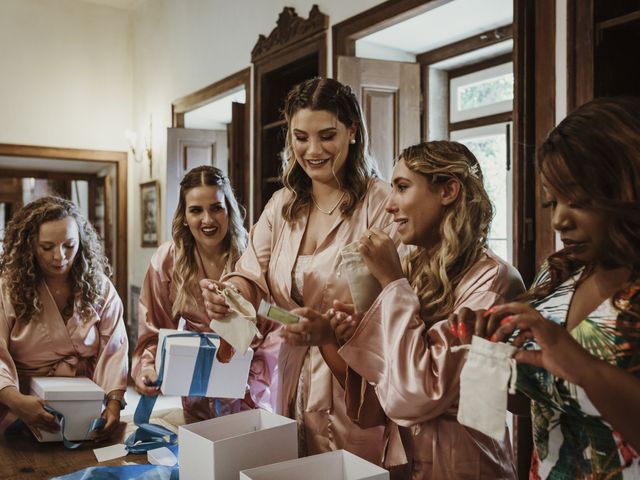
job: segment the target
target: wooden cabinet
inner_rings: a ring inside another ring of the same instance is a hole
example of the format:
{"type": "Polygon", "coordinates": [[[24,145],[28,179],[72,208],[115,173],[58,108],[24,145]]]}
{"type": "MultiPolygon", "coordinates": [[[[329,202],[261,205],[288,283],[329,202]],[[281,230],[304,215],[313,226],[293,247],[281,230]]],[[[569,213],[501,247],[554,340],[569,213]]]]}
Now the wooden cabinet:
{"type": "Polygon", "coordinates": [[[319,76],[326,76],[327,53],[326,42],[326,32],[329,17],[321,13],[314,4],[307,20],[298,16],[293,8],[286,6],[280,14],[276,27],[268,37],[260,36],[252,52],[252,61],[254,65],[254,148],[253,223],[257,220],[271,195],[282,186],[280,179],[284,158],[286,126],[282,112],[287,94],[293,86],[307,79],[319,76]]]}

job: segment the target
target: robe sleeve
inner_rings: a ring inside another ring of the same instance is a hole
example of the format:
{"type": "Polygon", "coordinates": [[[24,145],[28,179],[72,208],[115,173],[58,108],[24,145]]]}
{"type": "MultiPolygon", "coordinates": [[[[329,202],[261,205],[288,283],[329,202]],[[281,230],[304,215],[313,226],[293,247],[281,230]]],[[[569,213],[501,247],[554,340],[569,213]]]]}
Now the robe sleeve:
{"type": "Polygon", "coordinates": [[[93,377],[93,381],[104,389],[106,393],[116,390],[126,390],[128,370],[128,340],[123,316],[124,311],[122,302],[113,284],[105,277],[104,296],[104,301],[98,313],[100,318],[98,329],[100,337],[100,345],[93,377]]]}
{"type": "Polygon", "coordinates": [[[143,369],[150,369],[155,371],[155,359],[158,342],[158,336],[160,328],[176,329],[176,325],[171,312],[170,289],[170,277],[165,270],[165,265],[169,258],[170,254],[169,248],[170,242],[159,248],[153,256],[144,279],[138,303],[138,337],[136,346],[132,356],[132,378],[136,379],[143,369]]]}
{"type": "MultiPolygon", "coordinates": [[[[10,386],[19,387],[18,378],[16,367],[9,351],[9,345],[11,329],[15,320],[13,313],[13,308],[9,303],[8,298],[3,294],[3,290],[0,287],[0,317],[0,390],[10,386]]],[[[0,418],[2,415],[2,409],[0,406],[0,418]]]]}

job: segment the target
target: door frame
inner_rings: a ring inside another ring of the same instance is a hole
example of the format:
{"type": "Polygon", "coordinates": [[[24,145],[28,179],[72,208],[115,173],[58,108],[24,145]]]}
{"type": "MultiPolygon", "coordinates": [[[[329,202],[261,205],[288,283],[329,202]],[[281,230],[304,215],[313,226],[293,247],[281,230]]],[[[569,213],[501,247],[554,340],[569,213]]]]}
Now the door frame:
{"type": "Polygon", "coordinates": [[[172,128],[184,128],[184,113],[194,110],[239,87],[244,87],[246,95],[244,126],[244,136],[245,140],[242,167],[244,173],[242,184],[240,179],[230,178],[232,185],[236,184],[236,190],[240,190],[247,203],[246,207],[248,211],[251,192],[250,137],[250,122],[252,113],[251,88],[251,67],[247,67],[197,91],[175,100],[171,105],[172,113],[172,128]]]}
{"type": "Polygon", "coordinates": [[[126,319],[128,290],[127,222],[127,152],[118,151],[94,150],[11,144],[0,143],[0,156],[36,158],[43,161],[52,160],[63,160],[110,163],[116,168],[116,183],[117,189],[116,206],[117,218],[115,222],[117,231],[115,242],[116,246],[115,259],[116,271],[114,283],[123,303],[126,319]]]}

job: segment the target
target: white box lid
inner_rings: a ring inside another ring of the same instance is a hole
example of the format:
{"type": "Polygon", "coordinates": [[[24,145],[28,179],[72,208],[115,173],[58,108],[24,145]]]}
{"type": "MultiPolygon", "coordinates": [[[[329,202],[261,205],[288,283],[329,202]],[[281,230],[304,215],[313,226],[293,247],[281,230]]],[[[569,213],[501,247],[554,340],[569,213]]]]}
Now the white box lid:
{"type": "MultiPolygon", "coordinates": [[[[196,336],[175,337],[167,338],[165,345],[166,355],[194,357],[198,354],[200,343],[200,337],[196,336]]],[[[175,334],[197,333],[198,332],[182,331],[168,329],[160,329],[159,333],[158,354],[159,354],[162,343],[165,336],[175,334]]],[[[219,339],[210,337],[208,338],[216,347],[219,347],[219,339]]]]}
{"type": "Polygon", "coordinates": [[[76,401],[91,400],[103,400],[105,393],[103,389],[86,377],[51,377],[33,377],[31,380],[31,393],[47,401],[68,400],[76,401]]]}

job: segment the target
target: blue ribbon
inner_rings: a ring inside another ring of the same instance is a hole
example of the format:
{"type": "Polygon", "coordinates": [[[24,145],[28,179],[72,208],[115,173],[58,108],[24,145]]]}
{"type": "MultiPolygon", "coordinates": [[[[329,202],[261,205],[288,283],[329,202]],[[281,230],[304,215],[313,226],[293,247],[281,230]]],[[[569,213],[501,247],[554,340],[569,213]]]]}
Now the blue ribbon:
{"type": "MultiPolygon", "coordinates": [[[[144,395],[140,397],[134,416],[134,422],[139,428],[125,440],[126,450],[133,453],[143,453],[152,449],[174,445],[177,441],[177,435],[165,427],[149,422],[157,397],[144,395]]],[[[216,347],[209,338],[220,338],[216,333],[184,332],[165,336],[161,348],[160,368],[157,379],[151,386],[161,386],[163,379],[166,348],[166,342],[168,338],[185,337],[200,337],[200,343],[188,396],[206,396],[209,379],[216,352],[216,347]]]]}
{"type": "MultiPolygon", "coordinates": [[[[48,405],[44,405],[44,410],[55,416],[59,423],[64,446],[68,449],[76,449],[82,444],[77,442],[72,442],[66,438],[64,431],[65,431],[65,418],[63,414],[48,405]]],[[[24,428],[26,428],[26,424],[21,420],[17,419],[6,428],[5,435],[9,436],[15,434],[24,428]]],[[[88,437],[92,432],[103,428],[106,422],[105,422],[104,418],[100,417],[92,420],[87,432],[88,437]]]]}
{"type": "Polygon", "coordinates": [[[51,478],[50,480],[179,480],[179,469],[176,465],[172,467],[151,465],[128,465],[124,466],[114,466],[92,467],[87,468],[68,474],[51,478]]]}

